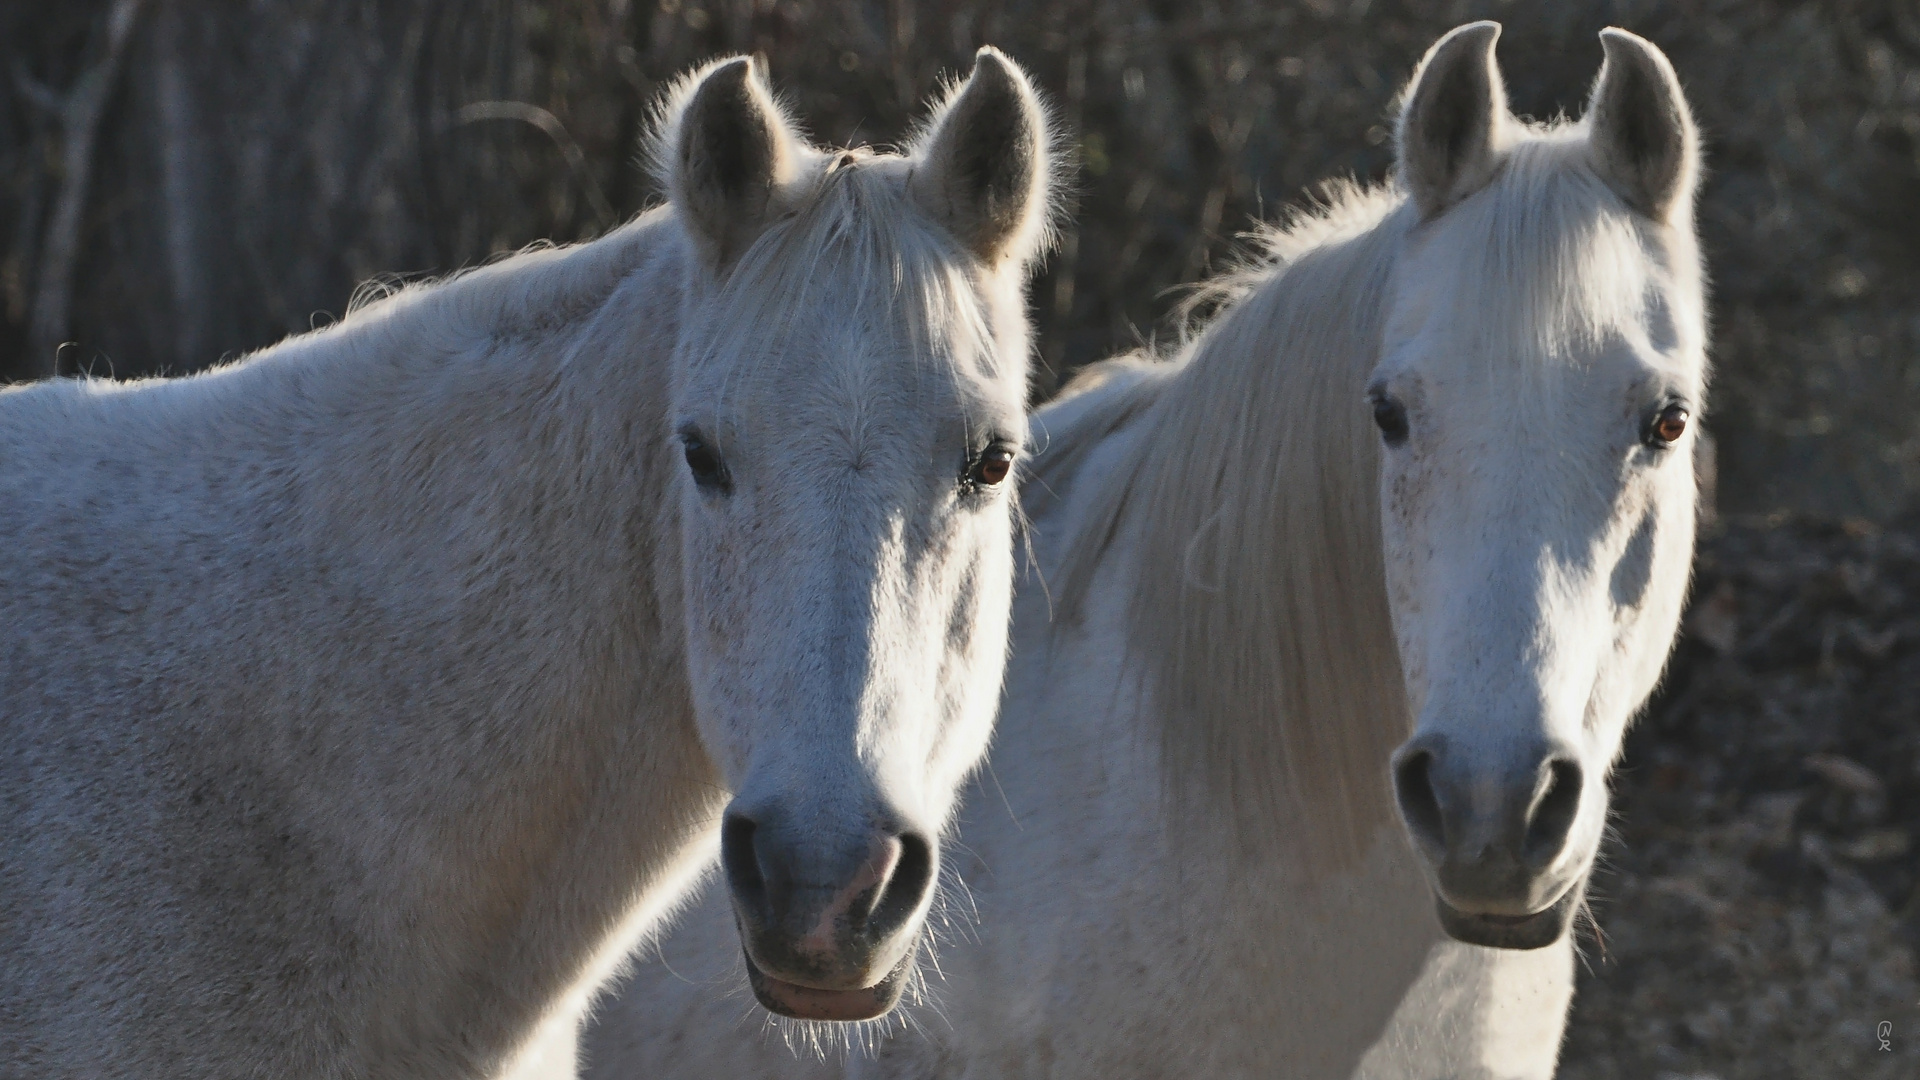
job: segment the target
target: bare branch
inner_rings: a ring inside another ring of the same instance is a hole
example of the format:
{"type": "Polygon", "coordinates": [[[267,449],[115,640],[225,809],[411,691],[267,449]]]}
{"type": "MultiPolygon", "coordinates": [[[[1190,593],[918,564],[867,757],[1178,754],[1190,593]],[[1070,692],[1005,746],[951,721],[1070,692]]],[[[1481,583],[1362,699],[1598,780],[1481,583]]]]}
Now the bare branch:
{"type": "Polygon", "coordinates": [[[78,77],[64,99],[54,105],[62,132],[63,156],[62,186],[47,230],[38,272],[39,283],[30,326],[30,341],[34,356],[41,360],[40,374],[53,377],[60,373],[59,349],[70,327],[73,276],[79,253],[80,234],[91,177],[94,147],[100,124],[143,0],[116,0],[107,19],[102,60],[78,77]]]}
{"type": "Polygon", "coordinates": [[[462,107],[456,114],[456,123],[463,124],[491,120],[513,120],[530,124],[545,133],[555,145],[572,172],[581,180],[600,227],[604,228],[615,221],[615,213],[598,182],[587,167],[584,153],[559,119],[551,111],[525,102],[495,100],[476,102],[462,107]]]}

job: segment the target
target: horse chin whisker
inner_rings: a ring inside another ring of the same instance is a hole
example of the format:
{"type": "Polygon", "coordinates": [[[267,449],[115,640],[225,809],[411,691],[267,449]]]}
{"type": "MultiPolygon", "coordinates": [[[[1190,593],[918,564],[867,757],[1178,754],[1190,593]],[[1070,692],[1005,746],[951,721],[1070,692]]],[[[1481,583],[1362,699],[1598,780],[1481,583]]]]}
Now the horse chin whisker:
{"type": "Polygon", "coordinates": [[[923,936],[918,955],[906,974],[907,981],[898,1004],[885,1015],[864,1021],[842,1022],[797,1019],[766,1012],[766,1031],[777,1033],[795,1058],[808,1058],[825,1063],[855,1055],[875,1057],[884,1043],[898,1035],[923,1030],[912,1012],[928,1005],[922,957],[927,944],[923,936]]]}
{"type": "Polygon", "coordinates": [[[976,941],[977,912],[970,892],[950,867],[942,870],[940,882],[920,932],[899,1002],[886,1015],[865,1021],[839,1022],[796,1019],[761,1010],[766,1034],[777,1034],[795,1058],[810,1058],[824,1063],[856,1055],[876,1057],[884,1043],[901,1035],[925,1035],[927,1030],[921,1014],[928,1013],[945,1023],[947,1016],[932,981],[946,981],[936,953],[949,941],[976,941]]]}
{"type": "Polygon", "coordinates": [[[898,1005],[883,1016],[864,1021],[842,1022],[793,1019],[766,1012],[767,1030],[778,1034],[790,1052],[797,1058],[809,1058],[824,1063],[855,1055],[870,1057],[877,1055],[882,1044],[898,1034],[918,1029],[918,1025],[907,1015],[909,1009],[919,1003],[916,985],[910,983],[898,1005]]]}

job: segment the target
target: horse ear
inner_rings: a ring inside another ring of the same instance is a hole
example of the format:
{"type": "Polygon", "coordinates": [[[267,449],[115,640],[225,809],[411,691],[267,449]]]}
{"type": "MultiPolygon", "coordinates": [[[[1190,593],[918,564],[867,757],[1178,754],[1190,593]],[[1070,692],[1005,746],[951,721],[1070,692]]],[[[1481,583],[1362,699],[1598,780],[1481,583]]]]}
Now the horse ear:
{"type": "Polygon", "coordinates": [[[1050,136],[1045,110],[1023,69],[996,50],[985,46],[977,53],[972,74],[938,107],[916,149],[917,162],[909,184],[912,196],[928,214],[941,223],[970,251],[991,265],[1010,258],[1023,264],[1039,255],[1047,239],[1051,175],[1050,136]]]}
{"type": "Polygon", "coordinates": [[[1478,190],[1491,180],[1505,147],[1510,120],[1503,83],[1493,53],[1502,28],[1497,22],[1482,21],[1455,28],[1434,44],[1422,60],[1405,95],[1397,132],[1399,173],[1423,213],[1431,217],[1478,190]]]}
{"type": "Polygon", "coordinates": [[[1606,57],[1589,103],[1590,145],[1594,166],[1599,175],[1629,206],[1657,220],[1668,221],[1676,207],[1690,200],[1697,182],[1700,154],[1695,126],[1675,72],[1665,55],[1649,42],[1627,31],[1609,27],[1600,34],[1606,57]]]}
{"type": "Polygon", "coordinates": [[[798,175],[803,144],[769,91],[764,59],[739,57],[717,63],[692,80],[692,88],[671,127],[668,190],[710,265],[719,268],[738,258],[778,214],[781,189],[798,175]]]}

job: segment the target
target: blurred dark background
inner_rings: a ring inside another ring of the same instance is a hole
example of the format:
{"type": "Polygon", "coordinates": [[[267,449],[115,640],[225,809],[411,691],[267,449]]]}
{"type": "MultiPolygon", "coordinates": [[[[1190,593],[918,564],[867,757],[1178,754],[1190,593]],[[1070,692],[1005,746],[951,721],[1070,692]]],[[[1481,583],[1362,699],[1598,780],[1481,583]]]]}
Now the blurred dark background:
{"type": "Polygon", "coordinates": [[[901,139],[942,77],[964,72],[977,45],[995,43],[1036,73],[1078,149],[1074,223],[1032,292],[1043,362],[1036,398],[1078,365],[1167,332],[1178,289],[1231,257],[1235,236],[1327,177],[1385,175],[1391,99],[1428,43],[1453,24],[1489,16],[1506,24],[1500,52],[1515,110],[1537,117],[1578,112],[1601,57],[1596,31],[1621,24],[1666,48],[1687,86],[1710,152],[1700,220],[1715,282],[1714,405],[1724,526],[1703,549],[1702,587],[1666,691],[1634,734],[1618,787],[1622,828],[1596,888],[1602,933],[1590,935],[1563,1077],[1920,1076],[1920,1008],[1914,968],[1920,901],[1911,847],[1920,820],[1920,628],[1902,602],[1920,586],[1920,4],[1912,0],[1462,0],[924,0],[0,0],[0,379],[186,372],[338,317],[366,280],[452,271],[539,239],[591,238],[659,197],[637,164],[653,96],[673,75],[718,52],[765,52],[776,82],[820,141],[885,143],[901,139]],[[1877,1052],[1872,1025],[1897,1021],[1899,1054],[1877,1052]]]}
{"type": "Polygon", "coordinates": [[[1539,117],[1578,111],[1601,56],[1594,32],[1611,23],[1637,30],[1667,49],[1685,80],[1711,149],[1701,220],[1716,282],[1717,429],[1725,510],[1795,508],[1885,518],[1913,505],[1920,472],[1920,5],[1910,0],[1729,0],[1416,3],[1405,0],[922,0],[61,0],[5,0],[0,22],[0,378],[25,379],[58,370],[120,375],[185,371],[260,346],[344,312],[357,284],[378,275],[444,272],[539,239],[592,237],[657,197],[635,161],[653,94],[676,73],[713,53],[758,50],[817,138],[836,143],[899,140],[941,77],[964,71],[976,46],[994,42],[1035,71],[1080,147],[1076,224],[1034,291],[1046,373],[1040,395],[1067,369],[1164,330],[1170,287],[1204,276],[1255,216],[1270,216],[1325,176],[1381,177],[1389,161],[1388,104],[1424,48],[1452,24],[1486,16],[1506,23],[1501,53],[1516,111],[1539,117]]]}

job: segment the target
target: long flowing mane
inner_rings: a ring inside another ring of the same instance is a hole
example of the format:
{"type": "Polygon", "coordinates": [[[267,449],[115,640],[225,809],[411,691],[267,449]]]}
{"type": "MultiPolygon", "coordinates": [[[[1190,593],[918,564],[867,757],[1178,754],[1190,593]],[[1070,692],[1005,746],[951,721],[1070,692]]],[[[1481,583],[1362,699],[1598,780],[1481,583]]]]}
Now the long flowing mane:
{"type": "Polygon", "coordinates": [[[1108,546],[1131,529],[1140,543],[1127,647],[1163,717],[1163,747],[1174,804],[1216,814],[1230,807],[1243,842],[1278,833],[1303,846],[1310,866],[1332,868],[1357,860],[1392,814],[1384,763],[1405,734],[1406,706],[1381,569],[1376,437],[1361,401],[1365,377],[1377,361],[1388,280],[1406,216],[1396,193],[1347,185],[1329,189],[1325,205],[1261,236],[1264,257],[1207,285],[1202,295],[1226,309],[1185,348],[1167,377],[1115,387],[1109,421],[1077,423],[1050,452],[1067,464],[1081,438],[1098,438],[1135,413],[1140,430],[1122,464],[1092,482],[1061,568],[1063,609],[1076,611],[1108,546]]]}

